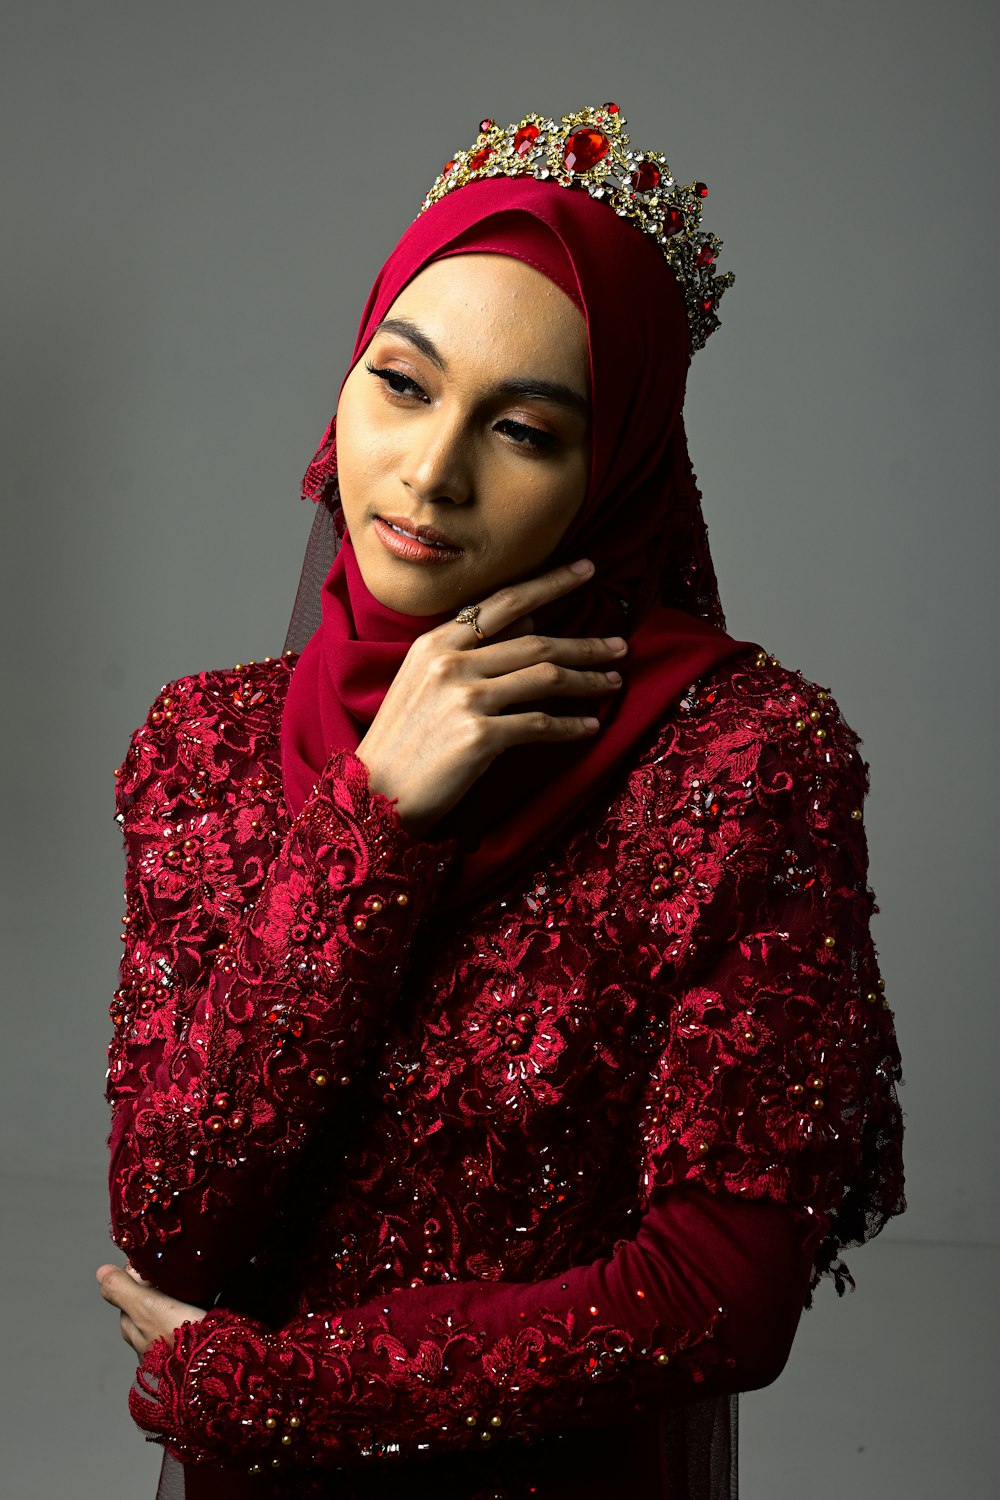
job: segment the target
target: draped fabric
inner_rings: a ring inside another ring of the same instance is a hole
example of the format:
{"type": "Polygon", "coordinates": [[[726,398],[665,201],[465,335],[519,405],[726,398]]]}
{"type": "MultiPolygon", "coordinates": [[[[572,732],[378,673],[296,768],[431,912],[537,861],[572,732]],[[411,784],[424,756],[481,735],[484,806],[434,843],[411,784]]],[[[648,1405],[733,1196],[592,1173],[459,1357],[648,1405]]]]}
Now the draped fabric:
{"type": "MultiPolygon", "coordinates": [[[[462,253],[508,254],[543,272],[581,308],[587,322],[592,410],[590,466],[586,500],[550,563],[590,555],[598,566],[595,580],[537,615],[540,628],[558,635],[625,634],[630,645],[624,690],[595,709],[603,727],[591,741],[568,745],[520,746],[506,752],[473,787],[439,831],[458,838],[463,854],[444,902],[472,901],[529,858],[540,840],[559,829],[628,761],[689,684],[712,666],[749,646],[726,635],[698,494],[689,460],[681,412],[690,353],[686,314],[677,282],[651,240],[588,195],[543,182],[499,178],[474,184],[432,206],[407,230],[376,279],[360,322],[352,369],[402,289],[431,261],[462,253]]],[[[414,638],[445,618],[405,616],[377,602],[366,587],[348,534],[323,583],[321,619],[296,666],[283,721],[283,774],[289,808],[296,813],[333,748],[356,749],[414,638]]],[[[303,496],[336,506],[335,416],[303,480],[303,496]]]]}

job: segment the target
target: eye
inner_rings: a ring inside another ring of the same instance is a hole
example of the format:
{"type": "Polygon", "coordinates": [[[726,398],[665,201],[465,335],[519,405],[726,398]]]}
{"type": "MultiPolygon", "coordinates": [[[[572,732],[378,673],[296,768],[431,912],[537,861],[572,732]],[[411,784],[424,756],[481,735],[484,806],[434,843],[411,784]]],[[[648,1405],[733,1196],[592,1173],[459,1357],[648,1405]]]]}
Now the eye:
{"type": "Polygon", "coordinates": [[[365,367],[373,376],[382,381],[390,392],[396,396],[425,398],[425,392],[413,379],[390,367],[378,367],[365,360],[365,367]]]}
{"type": "Polygon", "coordinates": [[[509,419],[505,419],[496,424],[495,430],[502,433],[518,446],[539,453],[550,453],[557,447],[557,439],[551,434],[532,425],[509,419]]]}

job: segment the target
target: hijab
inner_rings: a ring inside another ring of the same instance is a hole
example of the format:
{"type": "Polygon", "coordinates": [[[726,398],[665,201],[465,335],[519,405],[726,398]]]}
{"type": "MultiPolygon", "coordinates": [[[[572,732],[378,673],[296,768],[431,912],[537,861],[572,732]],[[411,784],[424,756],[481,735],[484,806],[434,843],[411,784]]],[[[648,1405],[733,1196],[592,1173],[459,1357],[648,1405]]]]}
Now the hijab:
{"type": "MultiPolygon", "coordinates": [[[[589,476],[585,500],[546,568],[586,555],[596,563],[596,575],[566,597],[534,613],[537,629],[562,636],[624,635],[630,643],[617,695],[584,709],[563,699],[552,711],[596,713],[602,727],[586,742],[517,745],[500,756],[426,838],[457,838],[458,854],[445,900],[457,904],[482,898],[516,873],[540,866],[546,844],[616,778],[627,774],[689,686],[718,664],[754,646],[727,635],[684,431],[682,409],[691,348],[682,291],[654,241],[586,192],[531,178],[496,178],[473,182],[430,206],[408,228],[379,273],[363,311],[350,368],[354,368],[400,292],[427,264],[452,255],[483,252],[510,256],[538,269],[567,294],[585,317],[588,337],[592,412],[589,476]]],[[[334,752],[356,750],[413,641],[454,614],[412,617],[384,606],[368,591],[340,512],[340,548],[322,585],[320,623],[295,663],[281,720],[281,757],[286,806],[295,817],[334,752]]],[[[303,479],[302,496],[337,507],[335,415],[303,479]]]]}

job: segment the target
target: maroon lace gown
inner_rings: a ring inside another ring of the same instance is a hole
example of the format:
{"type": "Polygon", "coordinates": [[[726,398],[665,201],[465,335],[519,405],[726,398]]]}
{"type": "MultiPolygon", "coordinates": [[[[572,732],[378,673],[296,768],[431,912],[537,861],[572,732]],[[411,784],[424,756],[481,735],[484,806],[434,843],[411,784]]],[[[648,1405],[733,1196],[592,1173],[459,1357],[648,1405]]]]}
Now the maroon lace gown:
{"type": "Polygon", "coordinates": [[[150,1346],[128,1399],[137,1424],[167,1450],[161,1494],[362,1497],[690,1496],[733,1494],[731,1474],[708,1473],[733,1392],[775,1379],[819,1275],[849,1276],[838,1255],[903,1210],[898,1050],[872,943],[862,807],[869,780],[857,739],[828,693],[760,653],[734,659],[691,688],[627,776],[505,892],[461,916],[437,904],[455,849],[408,836],[353,754],[337,751],[293,824],[283,803],[277,730],[294,654],[182,679],[163,688],[118,772],[117,805],[127,850],[125,940],[109,1070],[112,1236],[144,1277],[210,1313],[150,1346]]]}

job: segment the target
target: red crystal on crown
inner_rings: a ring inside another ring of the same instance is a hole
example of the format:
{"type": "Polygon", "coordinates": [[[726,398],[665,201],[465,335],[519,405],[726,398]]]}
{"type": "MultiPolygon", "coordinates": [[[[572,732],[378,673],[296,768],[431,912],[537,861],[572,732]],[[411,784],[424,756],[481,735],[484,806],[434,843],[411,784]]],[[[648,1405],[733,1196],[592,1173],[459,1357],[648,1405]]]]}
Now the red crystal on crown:
{"type": "Polygon", "coordinates": [[[637,192],[646,193],[651,191],[659,185],[660,179],[659,169],[652,162],[644,161],[638,164],[631,175],[631,182],[633,189],[637,192]]]}
{"type": "Polygon", "coordinates": [[[514,137],[514,149],[518,156],[524,157],[532,149],[540,134],[540,127],[536,124],[530,122],[519,128],[514,137]]]}
{"type": "Polygon", "coordinates": [[[567,139],[563,158],[565,166],[572,172],[584,172],[593,168],[607,153],[610,148],[610,143],[605,133],[592,127],[582,126],[571,132],[567,139]]]}

